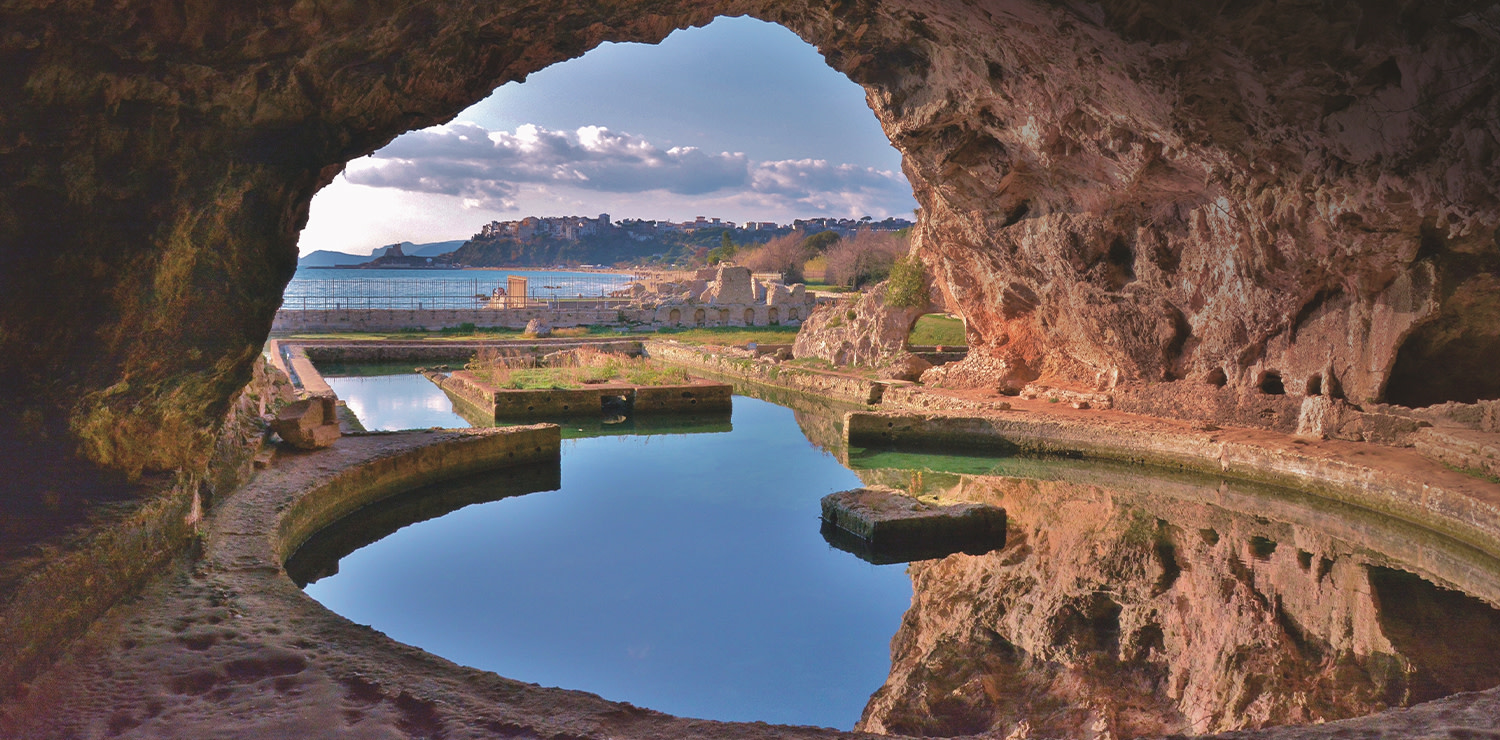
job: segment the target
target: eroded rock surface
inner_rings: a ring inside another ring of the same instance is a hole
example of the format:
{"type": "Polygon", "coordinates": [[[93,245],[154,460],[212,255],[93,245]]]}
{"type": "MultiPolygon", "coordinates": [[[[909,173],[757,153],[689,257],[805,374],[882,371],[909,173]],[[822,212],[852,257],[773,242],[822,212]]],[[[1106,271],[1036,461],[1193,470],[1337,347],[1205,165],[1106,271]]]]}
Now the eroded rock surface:
{"type": "MultiPolygon", "coordinates": [[[[887,300],[885,288],[883,284],[863,294],[855,294],[821,306],[812,313],[799,331],[793,347],[793,355],[798,358],[817,358],[838,366],[882,367],[897,364],[907,365],[906,358],[911,356],[906,350],[907,338],[915,322],[924,312],[924,307],[893,306],[887,300]]],[[[920,375],[923,368],[908,368],[920,375]]]]}
{"type": "Polygon", "coordinates": [[[243,385],[295,262],[295,243],[312,195],[350,160],[410,129],[443,121],[503,84],[607,41],[652,41],[720,14],[750,14],[785,25],[819,47],[829,64],[863,85],[923,208],[915,248],[934,272],[946,305],[967,316],[978,364],[986,356],[1026,365],[1049,382],[1101,385],[1207,381],[1249,394],[1274,374],[1286,390],[1417,404],[1500,396],[1500,279],[1497,75],[1500,11],[1484,2],[1208,6],[1184,0],[1110,0],[1081,7],[1017,0],[980,4],[899,0],[830,5],[799,0],[578,4],[512,0],[455,0],[434,5],[379,2],[356,8],[207,2],[181,8],[131,1],[98,8],[23,1],[6,6],[0,47],[0,245],[0,369],[13,385],[0,413],[5,432],[127,472],[198,465],[232,393],[243,385]]]}
{"type": "Polygon", "coordinates": [[[1378,528],[1343,530],[1370,540],[1357,544],[1293,522],[1235,513],[1204,502],[1174,498],[1174,485],[1158,480],[1137,494],[1079,483],[967,476],[950,495],[1006,507],[1010,523],[1009,541],[1003,550],[980,556],[957,555],[912,565],[914,602],[892,644],[893,666],[889,681],[872,698],[858,729],[925,736],[990,733],[999,737],[1126,738],[1322,722],[1433,699],[1453,692],[1488,688],[1500,682],[1500,671],[1486,656],[1500,646],[1500,611],[1474,598],[1433,585],[1388,560],[1378,549],[1378,528]]]}

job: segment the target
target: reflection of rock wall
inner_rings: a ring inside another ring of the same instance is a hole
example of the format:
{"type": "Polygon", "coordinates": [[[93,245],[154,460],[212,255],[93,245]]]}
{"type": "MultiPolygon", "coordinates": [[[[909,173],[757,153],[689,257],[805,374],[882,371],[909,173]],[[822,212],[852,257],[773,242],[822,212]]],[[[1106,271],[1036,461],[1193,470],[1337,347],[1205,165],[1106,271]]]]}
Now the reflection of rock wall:
{"type": "Polygon", "coordinates": [[[870,701],[859,728],[877,732],[941,735],[994,731],[1022,736],[1116,737],[1205,732],[1334,719],[1500,683],[1500,669],[1487,658],[1499,644],[1500,620],[1487,605],[1398,572],[1375,568],[1355,549],[1301,527],[1238,516],[1209,505],[1115,493],[1072,483],[968,478],[959,487],[959,497],[1003,505],[1011,519],[1007,548],[984,556],[958,555],[912,565],[914,602],[893,642],[892,676],[870,701]],[[1421,628],[1422,618],[1440,614],[1467,626],[1464,632],[1435,636],[1421,628]],[[1468,664],[1457,671],[1437,670],[1468,656],[1468,664]],[[1382,601],[1400,602],[1407,613],[1382,607],[1382,601]]]}

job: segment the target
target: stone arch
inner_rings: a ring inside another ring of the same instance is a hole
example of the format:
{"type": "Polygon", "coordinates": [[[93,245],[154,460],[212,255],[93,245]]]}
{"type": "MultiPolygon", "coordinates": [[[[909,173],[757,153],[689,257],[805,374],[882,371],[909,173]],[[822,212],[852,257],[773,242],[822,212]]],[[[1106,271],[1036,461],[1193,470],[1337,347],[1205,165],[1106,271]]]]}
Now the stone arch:
{"type": "Polygon", "coordinates": [[[717,309],[718,321],[721,325],[727,325],[730,321],[730,311],[726,308],[717,309]]]}
{"type": "Polygon", "coordinates": [[[780,324],[779,311],[777,307],[773,306],[767,309],[768,324],[776,325],[780,324]]]}
{"type": "MultiPolygon", "coordinates": [[[[1431,228],[1424,213],[1443,213],[1443,232],[1469,235],[1442,290],[1413,291],[1397,314],[1432,303],[1440,316],[1403,342],[1383,392],[1402,403],[1425,404],[1421,383],[1440,371],[1463,370],[1434,400],[1490,395],[1496,356],[1492,296],[1499,270],[1490,256],[1499,215],[1489,164],[1446,142],[1485,130],[1500,93],[1482,76],[1460,96],[1423,98],[1409,113],[1411,136],[1366,152],[1371,159],[1411,152],[1392,198],[1431,200],[1421,213],[1355,205],[1329,217],[1298,183],[1321,181],[1344,192],[1381,192],[1379,168],[1350,167],[1296,142],[1327,142],[1323,116],[1305,116],[1239,91],[1289,88],[1300,97],[1335,99],[1356,117],[1392,88],[1375,72],[1392,57],[1435,68],[1490,70],[1493,39],[1459,24],[1467,4],[1438,7],[1408,34],[1370,34],[1357,60],[1342,60],[1344,45],[1308,46],[1305,38],[1345,39],[1345,8],[1248,0],[1241,17],[1269,8],[1293,35],[1267,39],[1264,25],[1215,21],[1184,3],[1175,17],[1087,11],[1017,0],[1036,23],[1017,24],[977,3],[668,0],[649,6],[459,0],[441,5],[373,3],[351,13],[314,4],[195,3],[210,24],[188,23],[137,0],[75,10],[55,3],[18,3],[0,11],[0,47],[7,114],[0,122],[0,259],[0,373],[11,385],[0,404],[0,459],[59,472],[56,479],[22,483],[17,498],[109,478],[114,485],[144,471],[181,471],[195,485],[232,398],[248,379],[296,261],[296,240],[313,194],[351,161],[406,131],[446,120],[496,87],[607,41],[658,41],[675,28],[706,23],[717,13],[751,13],[786,24],[817,45],[831,64],[862,85],[888,130],[901,131],[904,164],[922,201],[916,248],[979,338],[1028,362],[1053,359],[1061,376],[1084,368],[1071,357],[1119,357],[1115,328],[1135,329],[1130,360],[1128,374],[1150,382],[1179,360],[1151,319],[1175,304],[1192,319],[1193,342],[1249,368],[1267,362],[1265,336],[1239,337],[1242,327],[1269,327],[1294,314],[1329,265],[1357,280],[1381,276],[1394,261],[1434,258],[1426,239],[1409,259],[1391,235],[1431,228]],[[1117,220],[1141,225],[1131,251],[1101,263],[1142,276],[1101,303],[1085,278],[1036,267],[1090,262],[1079,246],[1117,220]],[[1283,131],[1287,184],[1266,181],[1253,166],[1267,130],[1283,131]],[[1246,280],[1166,279],[1180,265],[1223,265],[1244,265],[1246,280]],[[1260,204],[1294,215],[1270,245],[1257,235],[1260,204]],[[1307,68],[1336,70],[1330,79],[1368,79],[1359,89],[1296,82],[1307,68]],[[1055,58],[1064,75],[1014,75],[1015,60],[1055,58]],[[1044,322],[1082,300],[1093,309],[1082,329],[1044,322]],[[1174,90],[1213,89],[1213,100],[1177,104],[1174,90]],[[1062,93],[1076,102],[1052,113],[1028,104],[1062,93]],[[1044,162],[1036,178],[1008,178],[1018,163],[1044,162]],[[1212,46],[1223,61],[1173,56],[1212,46]],[[1016,137],[1029,115],[1046,137],[1016,137]],[[1055,85],[1096,78],[1105,92],[1055,85]],[[1127,179],[1140,199],[1114,197],[1127,179]],[[1440,66],[1425,48],[1459,61],[1440,66]],[[1456,348],[1480,337],[1477,353],[1456,348]]],[[[1351,389],[1370,387],[1354,349],[1334,357],[1351,389]]],[[[1353,320],[1399,304],[1374,299],[1337,310],[1353,320]]]]}
{"type": "Polygon", "coordinates": [[[747,326],[755,325],[755,311],[751,308],[745,308],[743,312],[743,323],[747,326]]]}
{"type": "Polygon", "coordinates": [[[799,311],[797,307],[793,306],[788,308],[788,320],[795,320],[799,319],[799,311]]]}
{"type": "Polygon", "coordinates": [[[680,309],[672,308],[668,314],[668,323],[675,326],[680,324],[682,315],[680,309]]]}
{"type": "Polygon", "coordinates": [[[706,322],[706,311],[702,308],[697,308],[694,313],[693,321],[696,326],[703,326],[706,322]]]}
{"type": "MultiPolygon", "coordinates": [[[[1037,22],[1018,25],[977,5],[902,1],[827,4],[803,0],[670,0],[650,6],[455,0],[442,6],[376,4],[359,13],[205,0],[195,6],[213,27],[149,22],[141,0],[90,10],[87,34],[69,33],[84,21],[63,7],[25,5],[0,11],[4,27],[36,29],[0,39],[11,91],[0,141],[14,142],[0,168],[0,241],[7,254],[0,289],[0,372],[19,401],[0,408],[0,439],[34,439],[61,459],[74,454],[125,474],[199,466],[234,393],[246,383],[296,262],[296,243],[311,197],[349,162],[410,130],[447,120],[497,87],[609,41],[658,42],[674,29],[706,24],[719,14],[754,16],[783,24],[820,49],[829,64],[862,86],[887,131],[895,131],[922,210],[913,246],[956,311],[969,317],[973,344],[1064,375],[1089,375],[1085,357],[1117,360],[1124,380],[1155,382],[1176,367],[1202,367],[1201,346],[1250,368],[1268,361],[1265,337],[1236,334],[1244,326],[1274,327],[1321,287],[1327,252],[1348,255],[1340,270],[1360,278],[1391,262],[1393,233],[1422,233],[1420,248],[1399,268],[1432,263],[1446,269],[1442,291],[1411,291],[1402,311],[1432,301],[1443,320],[1473,327],[1494,305],[1472,303],[1500,274],[1491,256],[1499,212],[1486,165],[1444,142],[1490,125],[1469,114],[1500,102],[1495,86],[1481,85],[1475,100],[1428,99],[1410,113],[1412,138],[1388,146],[1425,154],[1405,167],[1412,192],[1445,192],[1424,213],[1451,213],[1440,228],[1421,214],[1362,209],[1295,222],[1266,244],[1249,203],[1265,203],[1285,213],[1321,212],[1313,194],[1260,179],[1252,169],[1264,130],[1286,131],[1285,141],[1323,141],[1322,124],[1237,90],[1297,88],[1307,68],[1338,68],[1371,89],[1306,89],[1364,112],[1386,91],[1378,63],[1345,59],[1329,47],[1291,55],[1268,53],[1254,23],[1225,28],[1189,11],[1159,31],[1124,13],[1082,17],[1053,5],[1020,0],[1037,22]],[[1268,60],[1213,105],[1183,105],[1171,90],[1217,88],[1245,56],[1268,60]],[[1164,280],[1182,266],[1226,263],[1245,265],[1248,281],[1164,280]],[[1026,101],[1059,94],[1062,79],[1098,79],[1100,88],[1067,88],[1077,103],[1040,115],[1026,101]],[[1015,75],[1017,60],[1056,57],[1073,75],[1015,75]],[[1221,61],[1184,65],[1179,50],[1204,42],[1226,50],[1221,61]],[[1046,320],[1075,304],[1091,305],[1087,326],[1046,320]],[[1170,305],[1182,310],[1193,336],[1178,337],[1161,317],[1170,305]],[[1007,179],[1019,163],[1047,162],[1038,178],[1007,179]],[[1099,296],[1101,273],[1129,287],[1099,296]],[[1204,176],[1206,162],[1229,162],[1216,175],[1211,189],[1204,176]],[[35,357],[88,359],[38,368],[35,357]],[[1117,244],[1107,239],[1125,222],[1138,225],[1117,244]],[[1030,118],[1046,138],[1018,137],[1030,118]],[[1136,64],[1147,47],[1167,64],[1136,64]],[[1126,179],[1140,199],[1114,197],[1126,179]],[[24,82],[64,79],[77,90],[24,82]],[[1154,70],[1175,66],[1187,70],[1171,80],[1154,70]],[[1170,131],[1214,131],[1190,141],[1170,131]],[[1170,157],[1124,155],[1126,151],[1173,152],[1170,157]],[[1036,269],[1041,264],[1076,266],[1070,271],[1036,269]],[[935,101],[954,115],[931,116],[935,101]]],[[[1437,323],[1421,333],[1432,350],[1403,346],[1389,381],[1394,398],[1425,403],[1405,390],[1451,358],[1466,365],[1446,398],[1486,397],[1493,389],[1479,373],[1500,342],[1491,334],[1480,352],[1447,352],[1437,323]]],[[[1365,61],[1437,53],[1490,61],[1489,40],[1461,24],[1465,8],[1443,6],[1410,40],[1396,35],[1371,40],[1365,61]]],[[[1318,180],[1348,191],[1378,191],[1374,173],[1304,151],[1292,145],[1287,182],[1318,180]]],[[[1348,24],[1336,8],[1309,5],[1275,11],[1284,26],[1340,39],[1348,24]]],[[[1362,397],[1373,382],[1355,348],[1333,358],[1362,397]]],[[[1392,301],[1383,299],[1322,309],[1352,321],[1392,301]]],[[[1372,143],[1371,158],[1399,154],[1372,143]]]]}

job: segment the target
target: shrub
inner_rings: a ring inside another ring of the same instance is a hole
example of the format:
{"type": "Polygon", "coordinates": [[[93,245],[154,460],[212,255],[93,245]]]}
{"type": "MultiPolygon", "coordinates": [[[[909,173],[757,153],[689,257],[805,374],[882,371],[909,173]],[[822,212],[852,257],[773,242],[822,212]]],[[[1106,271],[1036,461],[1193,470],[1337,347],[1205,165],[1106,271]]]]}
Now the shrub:
{"type": "Polygon", "coordinates": [[[891,266],[886,289],[886,305],[901,307],[924,308],[929,301],[925,268],[916,256],[909,254],[896,259],[891,266]]]}

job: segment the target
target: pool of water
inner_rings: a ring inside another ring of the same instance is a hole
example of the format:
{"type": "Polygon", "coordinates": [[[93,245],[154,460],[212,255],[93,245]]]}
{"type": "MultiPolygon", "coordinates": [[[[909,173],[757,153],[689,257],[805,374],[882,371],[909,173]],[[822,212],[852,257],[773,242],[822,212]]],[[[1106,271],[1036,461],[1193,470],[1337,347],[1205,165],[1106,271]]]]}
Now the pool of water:
{"type": "Polygon", "coordinates": [[[375,507],[313,538],[287,567],[311,595],[340,614],[465,665],[687,716],[819,725],[912,735],[1007,734],[1024,724],[1039,737],[1108,733],[1122,738],[1331,721],[1500,684],[1500,565],[1493,557],[1397,519],[1307,494],[1231,479],[1096,461],[842,448],[837,410],[791,395],[769,402],[736,395],[732,417],[572,422],[558,467],[504,471],[423,489],[375,507]],[[828,492],[876,484],[1005,507],[1009,522],[1005,548],[989,553],[875,567],[824,543],[817,500],[828,492]]]}
{"type": "MultiPolygon", "coordinates": [[[[580,438],[563,442],[560,487],[481,503],[405,527],[340,559],[336,574],[306,586],[307,593],[340,614],[454,661],[527,681],[587,691],[688,717],[852,727],[890,670],[888,644],[912,598],[904,566],[874,566],[828,546],[818,533],[819,498],[828,493],[860,486],[859,477],[801,435],[791,410],[755,399],[735,397],[731,431],[580,438]]],[[[491,476],[490,488],[504,496],[509,472],[491,476]]]]}
{"type": "Polygon", "coordinates": [[[472,425],[453,411],[452,401],[434,384],[419,374],[407,373],[372,375],[324,375],[325,381],[368,431],[390,431],[436,427],[447,428],[466,428],[472,425]]]}

